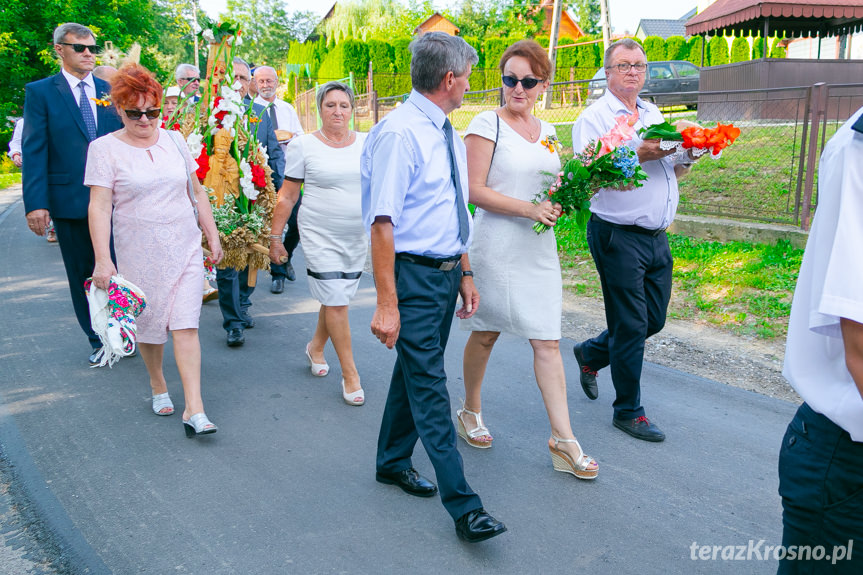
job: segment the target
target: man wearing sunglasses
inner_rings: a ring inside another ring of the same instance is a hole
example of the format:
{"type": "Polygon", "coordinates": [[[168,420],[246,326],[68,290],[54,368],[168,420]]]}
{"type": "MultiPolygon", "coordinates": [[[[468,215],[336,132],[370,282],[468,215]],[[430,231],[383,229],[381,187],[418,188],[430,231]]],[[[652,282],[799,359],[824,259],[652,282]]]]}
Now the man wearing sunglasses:
{"type": "Polygon", "coordinates": [[[95,266],[95,258],[90,238],[87,214],[90,194],[83,181],[89,142],[123,127],[113,107],[97,105],[96,100],[103,100],[109,96],[110,86],[104,81],[94,77],[95,55],[101,52],[90,29],[77,23],[66,23],[55,29],[53,37],[55,52],[62,66],[59,74],[28,84],[26,88],[22,145],[23,196],[28,227],[38,235],[43,236],[49,221],[53,218],[69,283],[73,306],[79,325],[87,336],[91,346],[90,365],[96,364],[101,343],[91,328],[89,310],[83,286],[95,266]]]}
{"type": "Polygon", "coordinates": [[[182,96],[181,100],[191,98],[195,102],[199,99],[198,92],[200,85],[200,71],[196,65],[184,63],[178,66],[175,71],[175,79],[178,87],[180,88],[182,96]]]}
{"type": "MultiPolygon", "coordinates": [[[[646,417],[641,401],[640,386],[645,340],[663,328],[671,292],[673,263],[665,231],[674,219],[679,199],[677,178],[686,173],[694,160],[687,154],[673,154],[675,150],[662,150],[658,139],[642,140],[636,135],[628,144],[636,150],[640,164],[649,177],[641,188],[629,189],[602,188],[592,199],[590,209],[592,213],[587,229],[588,243],[601,280],[608,328],[597,336],[574,346],[574,354],[579,365],[582,388],[590,400],[598,398],[597,371],[610,365],[615,393],[613,426],[638,439],[661,443],[665,438],[664,433],[646,417]]],[[[628,115],[635,119],[634,128],[638,129],[663,122],[663,116],[656,106],[637,97],[644,85],[647,62],[644,49],[630,38],[614,42],[606,51],[604,61],[609,89],[600,99],[585,110],[573,126],[573,150],[578,152],[610,130],[619,116],[628,115]]]]}

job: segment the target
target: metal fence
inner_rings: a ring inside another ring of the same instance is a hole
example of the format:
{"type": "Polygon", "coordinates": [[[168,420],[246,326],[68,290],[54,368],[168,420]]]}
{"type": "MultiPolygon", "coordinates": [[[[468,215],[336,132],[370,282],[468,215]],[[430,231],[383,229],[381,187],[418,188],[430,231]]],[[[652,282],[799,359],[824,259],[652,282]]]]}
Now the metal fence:
{"type": "MultiPolygon", "coordinates": [[[[679,182],[681,198],[679,211],[686,214],[715,216],[794,225],[808,229],[817,201],[817,162],[824,144],[840,125],[863,105],[863,84],[816,85],[805,87],[699,92],[697,110],[689,110],[682,106],[667,107],[662,110],[668,120],[689,119],[707,125],[732,122],[742,130],[738,141],[724,150],[719,160],[703,159],[696,163],[690,174],[679,182]]],[[[555,126],[562,146],[561,156],[565,159],[572,156],[571,128],[581,112],[597,95],[589,92],[589,79],[551,83],[548,93],[538,99],[533,114],[555,126]]],[[[357,96],[354,118],[354,129],[366,131],[406,100],[408,93],[380,98],[373,92],[357,96]]],[[[502,89],[498,87],[466,93],[462,106],[449,115],[454,127],[463,133],[474,116],[483,111],[497,108],[503,101],[502,89]]],[[[317,117],[313,94],[309,91],[297,96],[295,104],[306,131],[317,129],[317,117]]]]}

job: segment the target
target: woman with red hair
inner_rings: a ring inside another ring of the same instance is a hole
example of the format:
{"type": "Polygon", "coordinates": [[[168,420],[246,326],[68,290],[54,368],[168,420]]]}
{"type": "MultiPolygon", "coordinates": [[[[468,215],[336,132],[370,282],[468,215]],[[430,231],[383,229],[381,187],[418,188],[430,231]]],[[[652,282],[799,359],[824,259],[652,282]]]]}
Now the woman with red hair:
{"type": "Polygon", "coordinates": [[[197,179],[188,176],[197,168],[182,137],[159,128],[162,87],[146,69],[135,63],[121,68],[112,80],[112,100],[123,123],[123,129],[97,139],[89,147],[84,184],[90,186],[89,224],[96,257],[92,283],[105,290],[112,276],[118,273],[141,288],[146,295],[147,307],[137,319],[139,348],[150,378],[153,411],[158,415],[171,415],[174,411],[162,369],[164,345],[170,331],[173,337],[175,357],[185,397],[184,428],[188,437],[216,432],[217,428],[205,415],[200,388],[201,358],[198,327],[201,305],[201,229],[206,236],[215,263],[221,260],[222,251],[207,195],[197,179]],[[112,226],[117,265],[116,270],[109,255],[112,226]],[[197,222],[189,185],[193,185],[199,214],[197,222]]]}

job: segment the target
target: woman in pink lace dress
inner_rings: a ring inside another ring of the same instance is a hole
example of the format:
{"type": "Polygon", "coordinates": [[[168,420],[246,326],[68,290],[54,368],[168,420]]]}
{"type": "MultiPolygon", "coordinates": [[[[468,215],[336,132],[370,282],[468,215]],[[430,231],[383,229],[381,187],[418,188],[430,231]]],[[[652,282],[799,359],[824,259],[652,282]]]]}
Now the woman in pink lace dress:
{"type": "MultiPolygon", "coordinates": [[[[92,282],[105,290],[112,275],[118,272],[145,292],[147,307],[137,319],[139,348],[149,374],[153,397],[153,411],[158,415],[170,415],[174,412],[162,369],[163,351],[170,331],[173,337],[175,356],[185,396],[184,427],[188,436],[213,433],[218,429],[205,415],[200,389],[201,356],[198,329],[201,304],[201,234],[187,190],[188,173],[197,169],[181,136],[159,129],[162,88],[142,66],[128,65],[120,69],[112,82],[112,98],[124,125],[123,129],[93,141],[89,147],[84,184],[91,187],[89,223],[96,259],[92,282]],[[110,258],[110,241],[112,226],[117,264],[116,270],[110,258]]],[[[193,177],[200,224],[212,250],[212,259],[217,263],[223,256],[206,192],[193,177]]]]}

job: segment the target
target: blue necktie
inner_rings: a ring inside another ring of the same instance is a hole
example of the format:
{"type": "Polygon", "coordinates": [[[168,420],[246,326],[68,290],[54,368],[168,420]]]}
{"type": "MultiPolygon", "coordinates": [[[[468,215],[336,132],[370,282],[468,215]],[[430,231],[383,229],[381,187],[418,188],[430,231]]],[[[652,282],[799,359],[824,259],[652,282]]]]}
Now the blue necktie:
{"type": "Polygon", "coordinates": [[[464,200],[457,160],[455,155],[453,129],[450,120],[446,118],[443,126],[446,137],[451,167],[451,175],[456,191],[456,198],[459,227],[459,235],[462,245],[466,245],[469,238],[469,218],[464,200]]]}
{"type": "Polygon", "coordinates": [[[96,123],[85,89],[85,84],[82,80],[78,85],[80,93],[79,100],[79,105],[84,123],[88,133],[89,139],[91,141],[95,140],[97,132],[96,123]]]}

